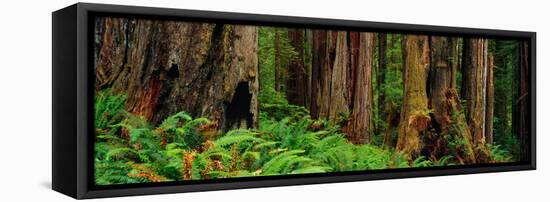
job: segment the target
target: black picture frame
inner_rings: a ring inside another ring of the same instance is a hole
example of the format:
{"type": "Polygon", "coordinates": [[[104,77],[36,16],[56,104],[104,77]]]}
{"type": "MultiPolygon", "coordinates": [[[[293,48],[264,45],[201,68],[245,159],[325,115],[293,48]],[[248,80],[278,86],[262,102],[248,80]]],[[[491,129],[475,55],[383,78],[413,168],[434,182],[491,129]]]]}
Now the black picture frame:
{"type": "Polygon", "coordinates": [[[528,32],[465,28],[406,24],[327,19],[205,11],[83,3],[78,3],[52,13],[52,89],[52,108],[53,112],[52,133],[52,189],[77,199],[106,197],[188,192],[263,187],[312,184],[432,176],[527,170],[536,170],[536,32],[528,32]],[[530,160],[526,162],[419,168],[413,168],[354,172],[292,175],[195,181],[184,181],[161,183],[117,185],[98,186],[93,183],[93,147],[94,139],[93,108],[94,91],[93,87],[94,75],[91,50],[93,46],[91,38],[93,29],[92,18],[101,15],[183,20],[191,21],[228,22],[234,24],[245,24],[292,27],[321,28],[408,33],[418,33],[430,35],[458,35],[468,37],[479,37],[528,40],[530,49],[530,79],[531,117],[528,121],[531,127],[530,160]]]}

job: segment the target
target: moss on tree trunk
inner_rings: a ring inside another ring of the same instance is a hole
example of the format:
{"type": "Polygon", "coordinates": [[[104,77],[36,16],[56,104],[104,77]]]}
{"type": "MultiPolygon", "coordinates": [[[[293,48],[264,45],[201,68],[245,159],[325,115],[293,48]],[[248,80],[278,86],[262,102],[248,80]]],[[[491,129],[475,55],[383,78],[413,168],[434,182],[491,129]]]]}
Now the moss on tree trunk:
{"type": "Polygon", "coordinates": [[[258,126],[258,104],[257,100],[258,88],[257,27],[248,26],[168,21],[162,21],[139,19],[103,18],[95,33],[100,40],[96,44],[99,49],[96,59],[96,89],[111,88],[116,93],[125,93],[129,96],[125,108],[131,113],[143,116],[154,123],[160,122],[167,116],[184,110],[195,117],[207,117],[213,121],[217,129],[225,131],[234,128],[241,127],[252,128],[258,126]],[[240,112],[235,114],[228,113],[232,111],[240,112]]]}

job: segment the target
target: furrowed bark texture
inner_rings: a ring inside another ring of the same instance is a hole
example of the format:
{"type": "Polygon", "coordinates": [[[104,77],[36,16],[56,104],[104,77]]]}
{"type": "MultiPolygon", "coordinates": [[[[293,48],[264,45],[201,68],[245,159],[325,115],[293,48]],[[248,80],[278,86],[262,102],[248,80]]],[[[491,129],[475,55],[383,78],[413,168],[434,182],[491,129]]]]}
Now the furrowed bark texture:
{"type": "Polygon", "coordinates": [[[421,149],[421,140],[425,134],[425,130],[429,127],[430,118],[428,114],[428,100],[426,90],[430,59],[428,36],[412,35],[404,35],[402,41],[404,78],[404,83],[403,104],[401,112],[401,118],[399,126],[399,135],[396,147],[396,150],[401,152],[407,156],[411,160],[419,156],[421,149]]]}
{"type": "Polygon", "coordinates": [[[372,80],[372,73],[374,41],[374,33],[356,32],[350,32],[351,66],[350,76],[351,82],[351,88],[349,88],[351,97],[351,118],[347,129],[353,142],[357,144],[362,143],[370,143],[372,139],[371,135],[373,131],[373,124],[372,111],[373,107],[372,80]]]}
{"type": "Polygon", "coordinates": [[[460,105],[460,100],[455,88],[456,70],[453,61],[454,48],[453,43],[453,39],[448,37],[431,36],[430,41],[431,55],[429,83],[430,90],[429,94],[429,106],[433,113],[432,125],[435,131],[428,140],[429,142],[425,144],[430,155],[438,159],[450,153],[448,143],[451,138],[454,140],[458,140],[465,143],[457,146],[455,153],[457,159],[464,163],[475,163],[475,157],[471,143],[472,137],[464,116],[460,113],[462,109],[460,105]]]}
{"type": "Polygon", "coordinates": [[[312,68],[312,78],[311,109],[312,117],[317,118],[324,118],[335,121],[341,121],[344,126],[343,131],[347,134],[348,140],[356,144],[370,142],[372,130],[372,70],[374,37],[372,33],[314,30],[313,33],[312,68]],[[349,117],[344,117],[347,112],[349,117]]]}
{"type": "Polygon", "coordinates": [[[257,98],[258,90],[257,27],[246,26],[200,23],[192,23],[135,19],[103,18],[101,28],[95,29],[100,40],[96,43],[99,48],[95,63],[97,77],[95,85],[97,90],[111,88],[114,93],[127,93],[126,110],[134,114],[140,115],[155,123],[162,121],[165,117],[181,111],[185,111],[195,117],[206,117],[212,120],[219,130],[225,131],[234,128],[243,127],[247,128],[258,127],[258,107],[257,98]]]}
{"type": "Polygon", "coordinates": [[[488,39],[464,39],[463,58],[463,72],[462,95],[466,101],[466,119],[472,133],[473,139],[473,144],[476,155],[477,162],[486,162],[489,154],[485,146],[486,116],[486,106],[487,102],[486,98],[487,84],[488,54],[488,39]]]}

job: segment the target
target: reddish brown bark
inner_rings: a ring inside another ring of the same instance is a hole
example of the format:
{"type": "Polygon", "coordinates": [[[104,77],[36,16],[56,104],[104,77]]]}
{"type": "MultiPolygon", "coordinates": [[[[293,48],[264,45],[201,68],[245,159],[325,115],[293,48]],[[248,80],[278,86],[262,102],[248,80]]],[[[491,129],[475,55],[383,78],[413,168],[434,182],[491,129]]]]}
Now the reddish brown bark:
{"type": "Polygon", "coordinates": [[[486,106],[485,125],[486,123],[485,130],[485,140],[487,144],[493,144],[494,140],[493,135],[493,127],[494,105],[494,96],[495,92],[494,83],[494,74],[493,55],[490,54],[488,57],[487,73],[486,80],[486,106]]]}
{"type": "Polygon", "coordinates": [[[336,31],[324,31],[316,30],[313,33],[312,68],[312,93],[311,112],[314,118],[325,118],[339,123],[343,125],[343,129],[350,141],[356,144],[370,142],[372,130],[372,79],[373,45],[374,39],[372,33],[367,33],[336,31]]]}
{"type": "Polygon", "coordinates": [[[351,119],[347,129],[349,132],[350,138],[355,144],[364,143],[370,143],[372,140],[373,125],[372,110],[373,106],[372,85],[372,73],[374,38],[374,33],[354,32],[350,32],[351,66],[351,76],[352,82],[350,82],[351,108],[351,119]]]}
{"type": "Polygon", "coordinates": [[[464,39],[463,58],[463,73],[462,94],[466,102],[466,119],[472,133],[472,141],[478,162],[486,162],[488,159],[488,152],[485,146],[486,116],[487,108],[486,110],[487,99],[486,101],[487,83],[488,55],[488,39],[464,39]]]}
{"type": "Polygon", "coordinates": [[[111,88],[114,93],[124,93],[128,95],[126,110],[132,113],[143,116],[155,123],[162,121],[167,116],[181,111],[185,111],[195,117],[208,117],[222,130],[238,127],[257,127],[258,112],[257,101],[258,84],[257,71],[257,27],[202,23],[190,23],[171,21],[164,21],[112,18],[104,18],[101,28],[96,29],[96,35],[101,36],[96,59],[96,90],[111,88]],[[240,113],[228,113],[234,111],[240,113]]]}

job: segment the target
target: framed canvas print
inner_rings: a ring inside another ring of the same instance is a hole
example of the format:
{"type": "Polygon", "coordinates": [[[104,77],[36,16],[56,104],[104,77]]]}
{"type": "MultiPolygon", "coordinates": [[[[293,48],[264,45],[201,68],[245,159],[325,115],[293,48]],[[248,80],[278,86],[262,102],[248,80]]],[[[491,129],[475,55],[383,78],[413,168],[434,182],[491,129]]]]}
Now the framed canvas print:
{"type": "Polygon", "coordinates": [[[53,13],[53,189],[76,198],[88,198],[321,183],[523,170],[535,169],[535,100],[536,33],[528,32],[293,17],[79,3],[53,13]]]}

